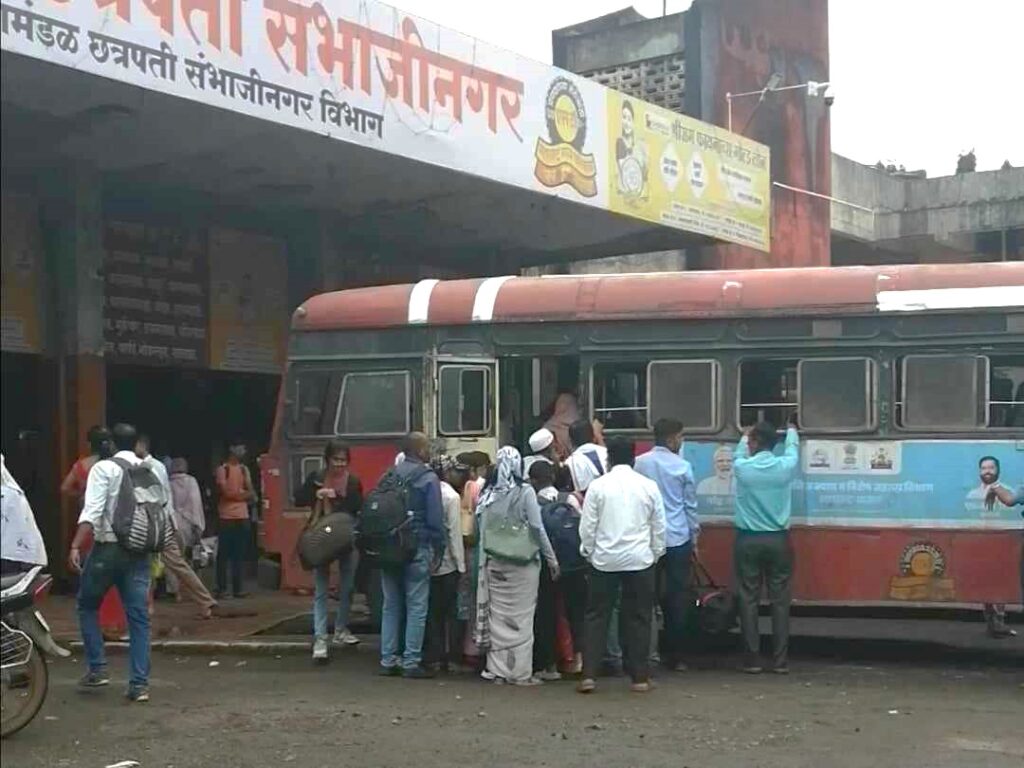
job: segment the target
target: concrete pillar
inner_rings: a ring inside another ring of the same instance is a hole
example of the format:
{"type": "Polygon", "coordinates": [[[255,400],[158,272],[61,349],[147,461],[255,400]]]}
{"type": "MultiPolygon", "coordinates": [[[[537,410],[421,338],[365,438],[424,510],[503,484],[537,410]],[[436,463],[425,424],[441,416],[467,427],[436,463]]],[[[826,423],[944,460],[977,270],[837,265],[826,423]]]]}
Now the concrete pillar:
{"type": "MultiPolygon", "coordinates": [[[[104,344],[104,301],[102,221],[102,180],[95,170],[80,166],[61,169],[45,180],[42,217],[46,241],[53,310],[51,347],[56,359],[56,461],[60,478],[86,449],[85,434],[91,425],[106,423],[106,380],[103,354],[104,344]]],[[[62,506],[59,550],[50,552],[53,568],[61,572],[77,515],[75,505],[64,502],[62,506]]]]}

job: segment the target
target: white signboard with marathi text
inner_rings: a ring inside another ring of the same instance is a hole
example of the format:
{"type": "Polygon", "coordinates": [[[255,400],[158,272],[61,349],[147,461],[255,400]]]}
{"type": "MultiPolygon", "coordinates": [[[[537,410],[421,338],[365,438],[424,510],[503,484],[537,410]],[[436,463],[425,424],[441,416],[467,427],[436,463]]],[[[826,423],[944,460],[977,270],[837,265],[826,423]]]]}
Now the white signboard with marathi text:
{"type": "Polygon", "coordinates": [[[2,48],[27,56],[482,177],[608,209],[610,186],[607,107],[608,88],[508,52],[380,3],[363,0],[2,0],[2,48]]]}

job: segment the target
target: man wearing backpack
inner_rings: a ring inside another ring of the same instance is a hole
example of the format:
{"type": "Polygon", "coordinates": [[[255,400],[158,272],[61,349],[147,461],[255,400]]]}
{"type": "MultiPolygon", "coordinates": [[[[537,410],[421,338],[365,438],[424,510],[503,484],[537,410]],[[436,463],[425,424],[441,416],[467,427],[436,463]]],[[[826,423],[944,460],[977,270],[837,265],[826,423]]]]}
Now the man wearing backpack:
{"type": "Polygon", "coordinates": [[[583,628],[586,598],[586,562],[580,553],[579,524],[581,509],[575,494],[557,491],[552,463],[539,461],[530,466],[529,481],[534,488],[541,506],[541,516],[560,565],[560,575],[557,585],[551,578],[546,565],[542,563],[541,579],[534,625],[534,666],[538,677],[545,681],[561,679],[557,669],[557,631],[559,616],[557,596],[560,592],[574,650],[573,673],[579,672],[582,666],[583,628]]]}
{"type": "MultiPolygon", "coordinates": [[[[422,665],[422,653],[428,609],[431,573],[445,551],[445,529],[440,480],[429,467],[430,445],[425,434],[413,432],[403,442],[404,460],[385,475],[377,489],[368,494],[361,521],[361,536],[374,524],[377,510],[390,507],[403,500],[408,521],[391,530],[391,541],[376,549],[381,570],[383,598],[381,637],[381,675],[418,679],[433,677],[434,673],[422,665]],[[404,623],[404,649],[400,657],[400,634],[404,623]]],[[[365,539],[361,547],[367,552],[365,539]]]]}
{"type": "Polygon", "coordinates": [[[88,476],[83,507],[68,558],[70,569],[81,574],[77,606],[88,671],[78,684],[85,689],[104,687],[110,682],[98,618],[99,604],[111,587],[116,587],[123,602],[128,623],[130,674],[127,696],[133,702],[149,701],[150,641],[150,621],[148,612],[151,554],[162,550],[170,530],[170,501],[157,477],[145,460],[139,458],[134,452],[137,436],[135,428],[126,424],[116,424],[111,432],[116,451],[112,458],[96,462],[88,476]],[[83,543],[91,533],[95,543],[83,565],[81,551],[83,543]]]}

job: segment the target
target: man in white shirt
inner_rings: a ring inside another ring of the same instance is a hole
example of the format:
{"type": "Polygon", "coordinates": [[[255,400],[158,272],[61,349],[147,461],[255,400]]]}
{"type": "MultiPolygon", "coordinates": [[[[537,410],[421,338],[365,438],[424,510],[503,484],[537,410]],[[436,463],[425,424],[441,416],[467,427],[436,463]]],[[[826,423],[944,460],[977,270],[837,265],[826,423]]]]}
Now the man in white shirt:
{"type": "Polygon", "coordinates": [[[608,451],[604,446],[595,444],[595,433],[593,425],[590,421],[582,419],[572,424],[569,431],[570,439],[573,446],[573,452],[566,462],[572,476],[574,489],[578,493],[582,494],[586,492],[593,481],[607,473],[608,467],[608,451]]]}
{"type": "Polygon", "coordinates": [[[440,665],[441,669],[447,671],[460,665],[464,629],[457,620],[457,601],[460,576],[466,572],[464,543],[461,518],[461,497],[469,478],[469,469],[447,455],[439,455],[432,460],[431,466],[440,479],[440,483],[446,538],[444,553],[434,568],[431,576],[424,659],[424,666],[440,665]]]}
{"type": "MultiPolygon", "coordinates": [[[[150,641],[150,623],[148,611],[148,598],[150,583],[150,556],[131,553],[119,544],[113,530],[113,520],[124,471],[115,459],[134,466],[144,462],[134,453],[137,437],[135,428],[126,424],[116,424],[112,431],[116,452],[113,458],[99,461],[91,467],[86,486],[83,507],[68,558],[70,570],[81,573],[77,607],[88,671],[79,683],[80,687],[90,689],[109,685],[103,638],[98,621],[98,610],[104,596],[111,587],[117,588],[124,606],[129,632],[130,679],[127,694],[131,702],[149,701],[150,641]],[[91,532],[95,542],[83,565],[80,549],[91,532]]],[[[165,497],[164,504],[170,506],[169,492],[165,497]]],[[[152,459],[146,459],[155,465],[160,463],[152,459]]]]}
{"type": "Polygon", "coordinates": [[[580,524],[581,553],[591,565],[587,606],[582,679],[578,689],[582,693],[592,692],[605,649],[610,617],[616,596],[621,589],[621,617],[628,669],[634,692],[649,692],[649,653],[651,637],[651,621],[656,589],[655,566],[666,550],[666,527],[664,505],[657,484],[634,471],[634,443],[617,437],[609,442],[608,452],[610,471],[589,483],[580,524]]]}

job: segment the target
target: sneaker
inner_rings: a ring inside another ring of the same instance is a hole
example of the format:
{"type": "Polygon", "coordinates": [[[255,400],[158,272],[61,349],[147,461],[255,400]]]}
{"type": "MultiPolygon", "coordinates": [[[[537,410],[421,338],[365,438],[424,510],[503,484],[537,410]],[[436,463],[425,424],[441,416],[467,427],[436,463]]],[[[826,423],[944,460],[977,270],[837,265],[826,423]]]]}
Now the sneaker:
{"type": "Polygon", "coordinates": [[[582,679],[577,686],[577,692],[583,694],[588,694],[593,693],[596,688],[596,681],[590,678],[582,679]]]}
{"type": "Polygon", "coordinates": [[[634,682],[629,686],[632,693],[649,693],[653,688],[651,681],[642,681],[640,682],[634,682]]]}
{"type": "Polygon", "coordinates": [[[357,645],[361,642],[360,639],[347,629],[336,631],[332,640],[333,644],[337,646],[353,646],[357,645]]]}
{"type": "Polygon", "coordinates": [[[314,662],[326,662],[329,657],[328,645],[326,637],[315,637],[312,649],[312,658],[314,662]]]}
{"type": "Polygon", "coordinates": [[[130,686],[126,694],[129,701],[137,703],[142,703],[150,701],[150,695],[148,686],[130,686]]]}
{"type": "Polygon", "coordinates": [[[687,664],[680,661],[677,661],[666,664],[666,668],[671,671],[676,672],[687,672],[689,669],[687,664]]]}
{"type": "Polygon", "coordinates": [[[544,682],[550,682],[562,680],[562,675],[556,670],[548,669],[537,673],[535,677],[544,682]]]}
{"type": "Polygon", "coordinates": [[[749,674],[761,674],[763,671],[763,667],[759,665],[755,664],[746,664],[739,669],[744,673],[749,674]]]}
{"type": "Polygon", "coordinates": [[[87,672],[78,682],[79,688],[86,689],[93,689],[108,686],[110,682],[110,678],[108,672],[104,669],[87,672]]]}
{"type": "Polygon", "coordinates": [[[385,677],[397,677],[402,676],[402,669],[398,666],[382,666],[379,669],[377,675],[385,677]]]}
{"type": "Polygon", "coordinates": [[[403,678],[410,679],[431,679],[435,677],[435,672],[431,669],[421,665],[414,667],[402,669],[401,674],[403,678]]]}
{"type": "Polygon", "coordinates": [[[788,675],[790,671],[788,665],[783,664],[773,667],[771,671],[775,674],[780,675],[788,675]]]}

